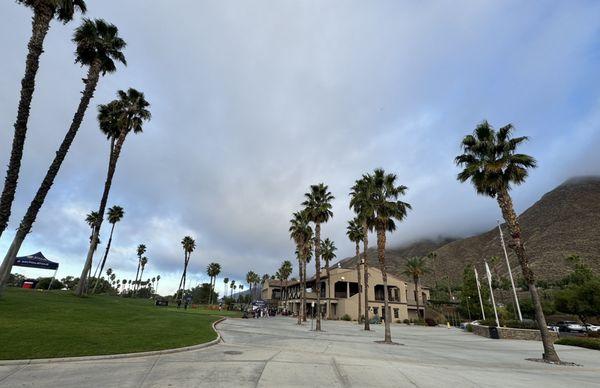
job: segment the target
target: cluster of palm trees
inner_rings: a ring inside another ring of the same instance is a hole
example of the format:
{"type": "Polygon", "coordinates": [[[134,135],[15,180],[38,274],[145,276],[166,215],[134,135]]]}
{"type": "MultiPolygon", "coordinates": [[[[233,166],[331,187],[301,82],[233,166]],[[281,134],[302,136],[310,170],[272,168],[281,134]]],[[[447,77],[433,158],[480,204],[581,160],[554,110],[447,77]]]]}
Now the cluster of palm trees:
{"type": "MultiPolygon", "coordinates": [[[[101,77],[117,70],[117,62],[126,65],[126,61],[123,51],[126,45],[125,41],[120,37],[116,26],[101,19],[90,19],[84,18],[80,26],[75,29],[73,36],[75,46],[75,62],[87,67],[87,76],[83,80],[84,85],[79,104],[61,143],[22,220],[0,267],[0,293],[5,284],[21,246],[29,233],[77,134],[101,77]]],[[[25,74],[21,83],[21,90],[9,164],[0,200],[0,237],[8,224],[18,181],[35,82],[44,41],[52,20],[56,19],[64,23],[70,22],[77,12],[84,13],[88,10],[84,0],[16,0],[33,11],[32,30],[25,67],[25,74]]],[[[93,256],[99,243],[99,236],[104,217],[109,194],[117,163],[128,134],[142,132],[144,123],[150,119],[149,104],[141,92],[131,88],[126,91],[118,90],[117,99],[98,107],[98,116],[99,128],[109,141],[109,160],[105,182],[98,209],[93,215],[93,227],[87,255],[76,291],[77,295],[81,296],[88,291],[87,280],[91,271],[93,256]]]]}
{"type": "Polygon", "coordinates": [[[251,270],[246,275],[246,283],[248,284],[250,292],[251,298],[252,299],[256,298],[256,295],[257,287],[261,282],[261,278],[258,274],[251,270]],[[254,295],[253,293],[254,290],[254,295]]]}

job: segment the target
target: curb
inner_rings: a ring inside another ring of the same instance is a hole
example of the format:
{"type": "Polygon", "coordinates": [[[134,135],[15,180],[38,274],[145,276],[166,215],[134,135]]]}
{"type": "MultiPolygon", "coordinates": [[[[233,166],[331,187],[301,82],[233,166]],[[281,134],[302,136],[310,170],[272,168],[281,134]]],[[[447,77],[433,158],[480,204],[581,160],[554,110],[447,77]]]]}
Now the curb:
{"type": "Polygon", "coordinates": [[[215,345],[222,341],[221,334],[216,330],[216,325],[227,319],[225,316],[216,321],[211,325],[217,336],[217,338],[211,341],[201,344],[177,348],[154,351],[150,351],[131,353],[104,355],[54,358],[16,360],[0,360],[0,366],[22,365],[43,364],[55,363],[106,360],[132,358],[144,357],[151,356],[183,352],[197,350],[215,345]]]}

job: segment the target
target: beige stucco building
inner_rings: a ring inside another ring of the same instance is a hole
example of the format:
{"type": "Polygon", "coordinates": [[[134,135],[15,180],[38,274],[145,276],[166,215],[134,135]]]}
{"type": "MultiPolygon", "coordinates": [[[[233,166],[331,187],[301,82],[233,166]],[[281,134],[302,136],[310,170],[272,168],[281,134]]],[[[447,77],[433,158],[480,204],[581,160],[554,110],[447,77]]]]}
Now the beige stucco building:
{"type": "MultiPolygon", "coordinates": [[[[322,270],[321,277],[321,296],[322,314],[327,317],[327,308],[331,309],[332,319],[338,319],[347,314],[353,320],[358,320],[358,294],[359,286],[357,270],[353,269],[335,267],[330,269],[331,280],[328,282],[326,270],[322,270]],[[329,283],[332,289],[327,288],[329,283]]],[[[417,309],[414,294],[414,284],[403,280],[395,276],[388,274],[388,286],[389,302],[392,315],[392,321],[417,318],[417,309]]],[[[261,295],[263,299],[271,305],[295,314],[299,312],[301,303],[300,298],[300,281],[281,282],[277,280],[264,281],[261,295]]],[[[384,315],[384,291],[382,275],[380,269],[369,267],[369,287],[368,292],[370,312],[370,317],[377,315],[381,317],[384,315]]],[[[311,308],[316,299],[315,277],[307,279],[306,301],[308,314],[311,314],[311,308]]],[[[420,317],[424,315],[423,301],[429,300],[429,290],[425,287],[420,287],[420,317]]],[[[361,292],[361,307],[364,311],[364,294],[361,292]]],[[[364,275],[361,268],[361,279],[360,283],[362,286],[364,275]]]]}

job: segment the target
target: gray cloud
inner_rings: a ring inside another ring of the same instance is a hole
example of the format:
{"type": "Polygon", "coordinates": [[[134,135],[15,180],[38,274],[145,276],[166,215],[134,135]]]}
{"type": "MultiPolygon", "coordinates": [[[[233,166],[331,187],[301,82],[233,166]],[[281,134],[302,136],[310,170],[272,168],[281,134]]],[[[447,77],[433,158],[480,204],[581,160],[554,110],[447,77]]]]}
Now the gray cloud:
{"type": "MultiPolygon", "coordinates": [[[[293,258],[293,246],[287,234],[288,221],[311,183],[326,182],[336,197],[333,220],[324,227],[323,233],[337,241],[339,258],[352,254],[352,246],[345,238],[345,222],[352,216],[348,208],[348,189],[359,175],[380,166],[396,173],[410,189],[406,198],[415,208],[390,241],[394,245],[426,236],[472,234],[493,224],[499,213],[493,201],[477,197],[469,186],[456,183],[453,162],[459,139],[485,117],[498,126],[510,122],[533,139],[524,150],[538,157],[540,165],[526,185],[515,190],[515,201],[521,210],[571,174],[599,174],[596,152],[599,140],[598,4],[582,2],[547,5],[524,4],[520,2],[405,5],[397,2],[251,2],[168,2],[106,0],[89,5],[89,17],[101,17],[116,24],[129,45],[126,51],[129,66],[102,78],[92,106],[113,99],[116,90],[132,86],[144,91],[152,105],[153,120],[146,125],[144,133],[127,140],[109,202],[125,207],[126,217],[118,226],[110,265],[125,277],[132,277],[136,267],[135,246],[141,242],[149,246],[148,276],[160,273],[165,280],[162,291],[174,289],[183,262],[179,241],[186,233],[196,237],[198,248],[190,263],[195,281],[202,281],[205,266],[212,260],[221,261],[226,276],[241,279],[248,270],[272,273],[283,258],[293,258]]],[[[89,231],[82,219],[87,211],[97,207],[105,174],[108,144],[98,131],[92,107],[23,251],[42,249],[64,262],[64,273],[79,273],[89,231]]],[[[48,36],[36,88],[21,180],[10,228],[16,228],[71,118],[80,95],[84,70],[73,64],[71,33],[78,21],[65,26],[54,23],[48,36]]],[[[1,8],[0,44],[6,56],[0,76],[0,121],[7,130],[0,132],[0,161],[6,164],[30,25],[29,10],[7,1],[1,8]]],[[[8,233],[0,243],[2,253],[10,242],[8,233]]]]}

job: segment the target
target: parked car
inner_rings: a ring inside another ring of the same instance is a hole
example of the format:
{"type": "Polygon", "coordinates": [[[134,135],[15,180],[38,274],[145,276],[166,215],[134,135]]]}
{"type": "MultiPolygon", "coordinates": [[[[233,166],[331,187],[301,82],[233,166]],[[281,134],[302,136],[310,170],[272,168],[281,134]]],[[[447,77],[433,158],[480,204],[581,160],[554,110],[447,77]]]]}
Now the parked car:
{"type": "Polygon", "coordinates": [[[553,325],[548,325],[547,328],[551,331],[555,332],[559,332],[560,331],[558,326],[551,324],[553,325]]]}
{"type": "Polygon", "coordinates": [[[560,332],[584,332],[585,330],[584,326],[574,321],[561,321],[557,323],[560,332]]]}
{"type": "Polygon", "coordinates": [[[480,325],[480,322],[476,320],[475,320],[471,322],[463,322],[460,324],[460,328],[464,330],[466,330],[468,325],[480,325]]]}
{"type": "Polygon", "coordinates": [[[600,326],[590,324],[586,324],[582,326],[584,327],[584,331],[595,332],[600,332],[600,326]]]}

